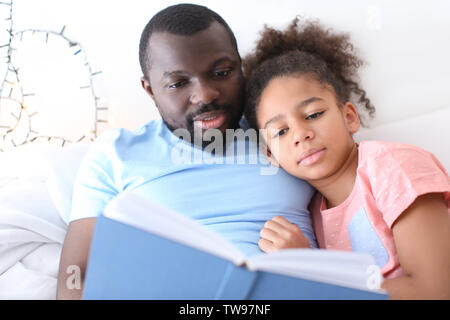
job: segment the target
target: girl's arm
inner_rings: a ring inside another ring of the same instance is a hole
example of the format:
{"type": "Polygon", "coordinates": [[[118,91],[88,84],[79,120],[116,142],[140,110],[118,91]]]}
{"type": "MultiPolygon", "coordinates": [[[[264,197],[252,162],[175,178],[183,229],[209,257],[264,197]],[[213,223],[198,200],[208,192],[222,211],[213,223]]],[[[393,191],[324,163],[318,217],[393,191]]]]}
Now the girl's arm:
{"type": "Polygon", "coordinates": [[[268,253],[282,249],[291,248],[310,248],[309,242],[304,236],[299,227],[295,224],[290,223],[287,219],[276,215],[272,220],[267,221],[260,233],[261,238],[258,243],[261,250],[268,253]]]}
{"type": "Polygon", "coordinates": [[[403,272],[403,276],[393,279],[385,279],[382,286],[390,294],[392,299],[450,299],[450,219],[447,207],[442,194],[432,193],[418,197],[410,207],[401,214],[392,227],[395,244],[403,272]]]}

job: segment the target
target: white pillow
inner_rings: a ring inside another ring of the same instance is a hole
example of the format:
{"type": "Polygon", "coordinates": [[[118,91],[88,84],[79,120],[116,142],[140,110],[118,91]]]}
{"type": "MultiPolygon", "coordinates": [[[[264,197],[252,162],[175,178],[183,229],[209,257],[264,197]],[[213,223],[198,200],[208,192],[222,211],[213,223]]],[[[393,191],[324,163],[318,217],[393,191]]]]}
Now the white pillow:
{"type": "Polygon", "coordinates": [[[0,188],[6,187],[17,180],[30,179],[42,181],[46,181],[49,194],[62,219],[67,223],[70,211],[73,185],[77,171],[85,154],[88,150],[89,144],[80,142],[64,147],[45,144],[26,144],[7,151],[0,153],[0,188]]]}
{"type": "Polygon", "coordinates": [[[68,224],[71,208],[73,186],[77,173],[79,167],[88,149],[89,145],[87,144],[75,144],[60,150],[57,154],[55,154],[46,183],[48,191],[62,219],[68,224]]]}
{"type": "Polygon", "coordinates": [[[50,171],[53,161],[57,155],[63,148],[59,146],[40,144],[25,144],[4,152],[0,152],[0,178],[19,178],[23,179],[32,178],[37,178],[46,179],[50,171]]]}
{"type": "Polygon", "coordinates": [[[391,141],[409,144],[417,146],[434,154],[444,166],[449,173],[450,171],[450,151],[448,139],[450,136],[450,126],[448,125],[450,117],[450,106],[445,108],[404,119],[384,124],[371,128],[363,128],[355,134],[355,140],[359,141],[364,140],[372,140],[391,141]]]}

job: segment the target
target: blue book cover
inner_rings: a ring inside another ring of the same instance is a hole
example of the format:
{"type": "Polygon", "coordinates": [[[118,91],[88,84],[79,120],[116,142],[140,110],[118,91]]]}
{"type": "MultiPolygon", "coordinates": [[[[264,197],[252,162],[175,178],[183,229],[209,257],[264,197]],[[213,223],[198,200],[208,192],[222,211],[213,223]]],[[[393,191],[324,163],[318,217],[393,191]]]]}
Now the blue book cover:
{"type": "Polygon", "coordinates": [[[387,299],[386,293],[375,288],[371,290],[367,288],[368,278],[375,275],[366,272],[373,262],[371,257],[345,252],[333,252],[314,249],[290,249],[246,259],[233,246],[205,227],[188,218],[160,207],[132,194],[126,194],[114,200],[108,207],[104,215],[98,216],[91,246],[82,299],[153,299],[176,300],[230,300],[253,299],[259,300],[294,299],[387,299]],[[181,229],[186,229],[182,237],[178,236],[181,229]],[[194,234],[198,239],[193,242],[194,234]],[[302,261],[309,261],[305,265],[302,261]]]}

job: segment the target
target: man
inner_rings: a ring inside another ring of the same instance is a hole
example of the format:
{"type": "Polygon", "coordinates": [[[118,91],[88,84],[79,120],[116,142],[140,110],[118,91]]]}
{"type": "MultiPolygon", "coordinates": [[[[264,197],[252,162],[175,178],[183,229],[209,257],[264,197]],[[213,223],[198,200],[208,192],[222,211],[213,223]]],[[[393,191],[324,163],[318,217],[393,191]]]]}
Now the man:
{"type": "MultiPolygon", "coordinates": [[[[244,81],[241,69],[241,62],[234,35],[224,20],[206,7],[182,4],[166,8],[152,18],[142,33],[140,47],[140,61],[143,73],[141,85],[154,101],[163,119],[152,121],[132,132],[120,129],[112,130],[99,137],[89,151],[80,169],[74,188],[73,203],[70,221],[61,256],[57,297],[62,299],[81,298],[83,286],[66,286],[74,266],[80,269],[83,281],[96,218],[112,198],[124,190],[131,190],[160,204],[193,218],[222,235],[248,255],[262,253],[258,248],[259,233],[265,222],[277,215],[282,216],[299,226],[312,246],[316,246],[307,207],[313,192],[310,186],[280,170],[270,175],[261,175],[261,164],[230,164],[229,157],[217,152],[208,153],[204,138],[210,130],[226,134],[226,129],[237,129],[242,115],[244,96],[244,81]],[[174,150],[192,151],[194,155],[201,153],[201,161],[177,161],[174,150]],[[200,144],[191,138],[200,135],[200,144]]],[[[233,151],[242,140],[225,142],[225,149],[233,151]]],[[[244,156],[252,153],[245,148],[244,156]]]]}

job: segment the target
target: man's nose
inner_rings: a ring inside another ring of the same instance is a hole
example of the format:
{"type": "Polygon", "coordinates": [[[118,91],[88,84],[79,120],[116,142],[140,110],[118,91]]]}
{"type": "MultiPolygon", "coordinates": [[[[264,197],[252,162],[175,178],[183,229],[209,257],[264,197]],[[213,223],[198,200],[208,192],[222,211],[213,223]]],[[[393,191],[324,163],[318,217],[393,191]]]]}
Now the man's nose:
{"type": "Polygon", "coordinates": [[[211,103],[219,97],[219,91],[214,85],[214,84],[209,81],[203,80],[199,80],[195,85],[192,92],[190,100],[191,100],[191,104],[197,105],[202,104],[209,104],[211,103]]]}

